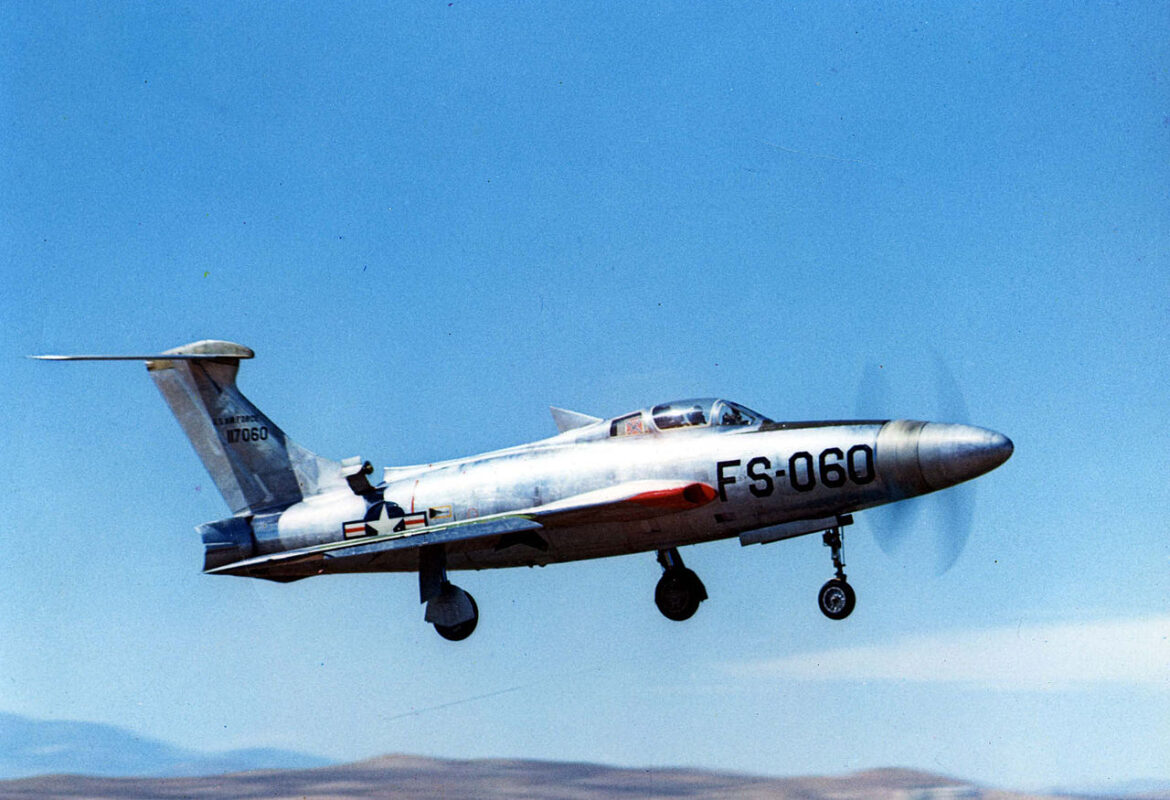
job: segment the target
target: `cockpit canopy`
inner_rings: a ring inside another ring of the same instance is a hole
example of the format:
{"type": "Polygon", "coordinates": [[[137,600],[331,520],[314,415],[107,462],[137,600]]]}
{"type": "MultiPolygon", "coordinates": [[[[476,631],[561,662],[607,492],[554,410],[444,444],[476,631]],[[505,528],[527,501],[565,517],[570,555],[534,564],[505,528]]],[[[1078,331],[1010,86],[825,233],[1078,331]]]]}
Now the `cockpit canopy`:
{"type": "Polygon", "coordinates": [[[636,412],[616,418],[611,423],[609,433],[610,437],[637,435],[655,430],[663,432],[684,428],[713,427],[745,427],[757,425],[768,420],[764,416],[734,402],[716,398],[699,398],[675,401],[654,406],[650,409],[636,412]]]}

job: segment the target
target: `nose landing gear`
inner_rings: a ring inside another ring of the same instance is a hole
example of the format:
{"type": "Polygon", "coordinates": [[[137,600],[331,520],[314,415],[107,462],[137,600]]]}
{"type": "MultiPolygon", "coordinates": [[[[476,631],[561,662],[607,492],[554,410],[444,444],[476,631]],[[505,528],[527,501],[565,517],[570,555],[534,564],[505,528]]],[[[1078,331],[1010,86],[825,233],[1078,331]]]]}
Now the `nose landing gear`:
{"type": "Polygon", "coordinates": [[[840,528],[832,528],[823,533],[823,544],[831,548],[832,559],[837,575],[823,585],[818,594],[818,603],[821,611],[830,619],[841,620],[851,615],[856,603],[856,595],[846,578],[842,556],[843,542],[840,528]]]}
{"type": "Polygon", "coordinates": [[[708,596],[704,586],[696,574],[685,566],[676,548],[658,551],[658,562],[662,565],[664,572],[656,587],[655,594],[655,603],[662,614],[673,621],[683,621],[693,616],[702,601],[706,600],[708,596]]]}

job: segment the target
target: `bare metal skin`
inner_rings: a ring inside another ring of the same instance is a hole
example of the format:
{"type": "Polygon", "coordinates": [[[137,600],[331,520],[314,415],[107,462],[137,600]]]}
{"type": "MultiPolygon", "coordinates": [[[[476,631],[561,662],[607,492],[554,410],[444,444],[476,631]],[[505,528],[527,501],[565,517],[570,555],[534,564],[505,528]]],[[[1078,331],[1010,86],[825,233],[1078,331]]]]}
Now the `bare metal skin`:
{"type": "Polygon", "coordinates": [[[838,620],[851,613],[856,598],[842,571],[840,531],[854,512],[943,489],[989,472],[1010,458],[1013,443],[999,433],[968,425],[901,420],[776,423],[738,404],[713,398],[679,401],[606,419],[553,408],[560,434],[537,442],[442,463],[385,468],[381,482],[371,483],[372,466],[356,458],[338,462],[317,456],[294,442],[239,391],[235,382],[240,360],[253,357],[252,350],[229,342],[205,340],[149,356],[40,356],[52,360],[142,360],[234,515],[198,527],[206,547],[205,572],[288,581],[325,573],[417,571],[427,618],[446,639],[463,639],[473,631],[479,615],[472,596],[447,581],[447,570],[530,566],[656,550],[664,571],[655,595],[660,610],[671,619],[688,619],[707,595],[699,578],[682,564],[677,547],[736,536],[745,546],[820,532],[831,549],[837,576],[822,587],[819,601],[824,614],[838,620]]]}

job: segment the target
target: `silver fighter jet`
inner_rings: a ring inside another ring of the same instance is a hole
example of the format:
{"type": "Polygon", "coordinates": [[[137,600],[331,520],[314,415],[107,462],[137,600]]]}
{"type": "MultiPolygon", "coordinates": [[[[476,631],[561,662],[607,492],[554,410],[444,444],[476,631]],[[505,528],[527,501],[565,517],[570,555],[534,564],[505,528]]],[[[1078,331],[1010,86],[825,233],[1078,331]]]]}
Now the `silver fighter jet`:
{"type": "Polygon", "coordinates": [[[295,443],[240,392],[235,383],[240,361],[254,357],[253,350],[231,342],[206,340],[147,356],[37,356],[48,360],[142,360],[230,508],[233,516],[198,526],[205,546],[205,573],[291,581],[319,574],[366,572],[417,572],[426,621],[448,640],[463,640],[475,630],[479,614],[473,597],[447,580],[449,570],[528,566],[653,551],[663,569],[654,597],[659,610],[672,621],[689,619],[708,595],[702,582],[683,562],[678,547],[735,536],[746,546],[819,533],[830,550],[836,575],[819,589],[819,607],[829,619],[845,619],[853,610],[856,598],[843,570],[841,533],[855,512],[950,487],[996,468],[1010,457],[1014,446],[1003,434],[967,425],[903,420],[775,422],[735,402],[713,398],[674,401],[606,419],[552,408],[559,435],[532,443],[446,462],[385,468],[381,481],[371,480],[373,466],[357,457],[333,462],[295,443]]]}

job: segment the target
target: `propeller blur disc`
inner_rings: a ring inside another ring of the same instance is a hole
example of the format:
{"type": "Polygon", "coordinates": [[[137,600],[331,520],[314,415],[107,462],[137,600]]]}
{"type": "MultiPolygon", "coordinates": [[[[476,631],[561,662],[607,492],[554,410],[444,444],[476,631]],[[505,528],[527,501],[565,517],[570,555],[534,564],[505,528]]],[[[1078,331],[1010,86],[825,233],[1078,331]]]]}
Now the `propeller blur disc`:
{"type": "MultiPolygon", "coordinates": [[[[899,501],[865,511],[863,516],[873,532],[877,544],[888,555],[900,558],[906,545],[914,544],[914,562],[921,563],[923,549],[933,550],[936,574],[941,574],[950,569],[958,559],[968,540],[974,516],[975,485],[967,483],[926,495],[899,501]],[[931,529],[927,535],[923,528],[928,525],[931,529]]],[[[900,398],[906,392],[892,392],[890,371],[884,364],[868,363],[864,369],[859,385],[855,412],[858,418],[894,418],[910,416],[905,409],[897,409],[894,397],[900,398]]],[[[924,415],[926,419],[939,422],[968,423],[968,408],[959,383],[940,355],[934,358],[933,392],[934,398],[933,411],[924,415]]]]}

